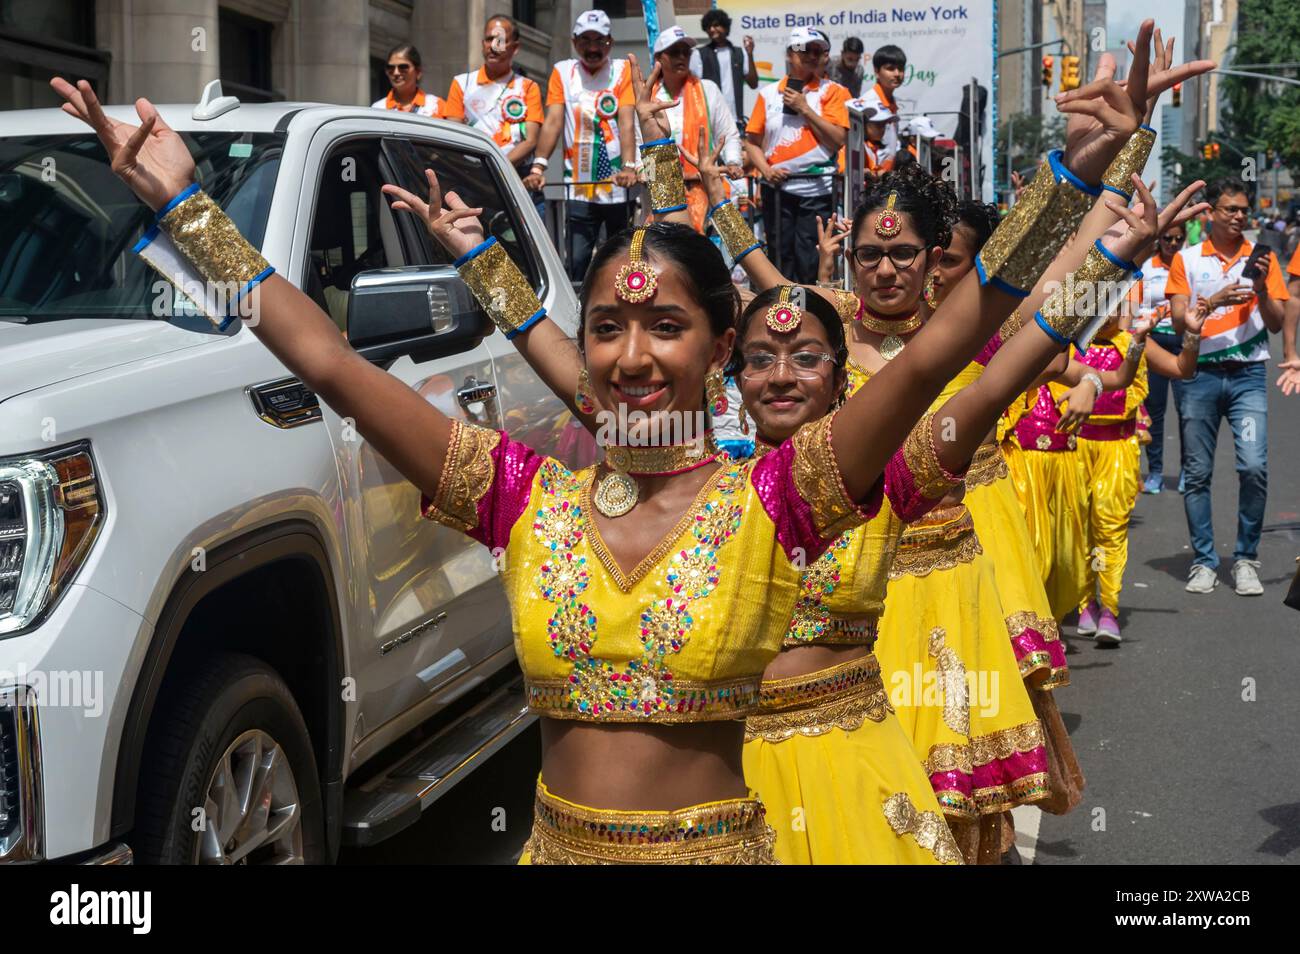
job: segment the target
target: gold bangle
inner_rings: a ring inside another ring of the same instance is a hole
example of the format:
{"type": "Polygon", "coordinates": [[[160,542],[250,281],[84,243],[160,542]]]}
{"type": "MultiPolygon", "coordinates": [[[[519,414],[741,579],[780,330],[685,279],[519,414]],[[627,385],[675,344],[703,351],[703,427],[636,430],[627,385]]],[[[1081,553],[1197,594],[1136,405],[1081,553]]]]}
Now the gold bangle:
{"type": "Polygon", "coordinates": [[[738,260],[747,252],[759,246],[759,243],[750,227],[734,204],[729,201],[712,212],[712,221],[733,259],[738,260]]]}
{"type": "Polygon", "coordinates": [[[492,238],[486,247],[458,266],[459,273],[497,328],[509,339],[524,331],[545,316],[545,310],[530,284],[499,242],[492,238]]]}
{"type": "Polygon", "coordinates": [[[1132,136],[1108,168],[1102,179],[1102,186],[1121,193],[1126,197],[1131,197],[1133,190],[1131,178],[1134,173],[1140,174],[1145,166],[1156,139],[1155,131],[1146,126],[1142,126],[1132,136]]]}
{"type": "Polygon", "coordinates": [[[982,283],[992,283],[1010,293],[1025,297],[1094,204],[1100,190],[1085,186],[1065,170],[1057,151],[1041,164],[1037,173],[1009,214],[998,226],[977,257],[982,283]]]}
{"type": "Polygon", "coordinates": [[[238,292],[249,282],[262,275],[269,267],[267,260],[244,238],[235,225],[210,196],[199,189],[166,213],[158,222],[178,250],[185,256],[204,280],[213,284],[228,284],[234,287],[225,300],[233,301],[238,298],[238,292]]]}
{"type": "Polygon", "coordinates": [[[658,214],[681,210],[687,206],[682,166],[676,144],[670,140],[642,147],[642,165],[649,188],[652,210],[658,214]]]}
{"type": "Polygon", "coordinates": [[[939,460],[933,434],[933,420],[936,412],[927,412],[907,436],[902,447],[903,459],[912,474],[919,492],[925,497],[933,499],[942,498],[953,488],[962,482],[963,477],[947,471],[939,460]]]}
{"type": "Polygon", "coordinates": [[[1116,264],[1100,252],[1095,245],[1089,249],[1085,262],[1051,293],[1040,308],[1038,316],[1066,343],[1099,314],[1109,313],[1111,303],[1120,301],[1129,283],[1124,280],[1131,274],[1121,265],[1116,264]]]}

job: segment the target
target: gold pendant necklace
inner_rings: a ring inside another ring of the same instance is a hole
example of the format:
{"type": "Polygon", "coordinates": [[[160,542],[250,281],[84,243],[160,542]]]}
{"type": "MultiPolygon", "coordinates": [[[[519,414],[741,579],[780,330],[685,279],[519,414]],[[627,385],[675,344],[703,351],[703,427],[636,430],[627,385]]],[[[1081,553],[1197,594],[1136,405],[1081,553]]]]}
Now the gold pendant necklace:
{"type": "Polygon", "coordinates": [[[923,320],[919,311],[904,319],[883,319],[875,316],[864,307],[858,319],[864,328],[884,336],[878,350],[884,360],[889,361],[898,356],[907,342],[901,336],[914,332],[921,327],[923,320]]]}
{"type": "Polygon", "coordinates": [[[702,466],[717,458],[721,453],[710,431],[703,439],[685,444],[640,447],[621,445],[614,445],[605,447],[605,463],[612,471],[601,478],[593,496],[593,502],[598,512],[608,518],[617,518],[631,511],[639,500],[639,487],[633,475],[655,476],[679,474],[702,466]]]}

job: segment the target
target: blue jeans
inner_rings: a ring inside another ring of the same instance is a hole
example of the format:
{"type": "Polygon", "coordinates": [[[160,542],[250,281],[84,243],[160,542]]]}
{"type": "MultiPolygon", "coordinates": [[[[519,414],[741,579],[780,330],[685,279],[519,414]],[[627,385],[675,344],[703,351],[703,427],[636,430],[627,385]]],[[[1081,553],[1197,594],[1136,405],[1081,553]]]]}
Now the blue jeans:
{"type": "MultiPolygon", "coordinates": [[[[1150,475],[1163,474],[1163,448],[1164,420],[1168,401],[1169,385],[1172,385],[1175,408],[1178,412],[1179,424],[1180,471],[1185,469],[1182,429],[1183,412],[1181,407],[1184,382],[1179,379],[1168,379],[1148,367],[1149,393],[1145,401],[1145,405],[1151,419],[1150,431],[1151,443],[1146,446],[1147,469],[1150,475]]],[[[1176,355],[1182,351],[1181,336],[1165,333],[1152,333],[1150,338],[1165,349],[1176,355]]]]}
{"type": "Polygon", "coordinates": [[[603,227],[606,240],[628,227],[632,210],[629,202],[601,203],[573,200],[566,200],[568,239],[568,267],[570,278],[576,282],[583,281],[603,227]]]}
{"type": "Polygon", "coordinates": [[[1214,544],[1211,504],[1211,482],[1220,420],[1226,417],[1232,430],[1239,484],[1237,534],[1234,559],[1256,559],[1265,511],[1267,491],[1267,378],[1265,361],[1227,368],[1201,364],[1196,377],[1183,383],[1181,414],[1187,477],[1184,503],[1194,556],[1193,563],[1216,569],[1220,563],[1214,544]]]}

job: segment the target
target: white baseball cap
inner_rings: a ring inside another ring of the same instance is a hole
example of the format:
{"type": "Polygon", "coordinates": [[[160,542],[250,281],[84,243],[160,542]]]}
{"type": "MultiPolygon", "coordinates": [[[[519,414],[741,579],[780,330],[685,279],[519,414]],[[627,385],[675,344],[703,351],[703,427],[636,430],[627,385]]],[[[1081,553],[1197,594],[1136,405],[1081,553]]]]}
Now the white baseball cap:
{"type": "Polygon", "coordinates": [[[576,20],[573,31],[574,37],[586,32],[595,32],[604,36],[610,36],[612,28],[610,19],[605,12],[598,10],[590,10],[579,15],[576,20]]]}
{"type": "Polygon", "coordinates": [[[672,26],[661,32],[656,40],[653,51],[656,55],[679,43],[685,42],[691,47],[696,47],[697,41],[689,35],[679,26],[672,26]]]}
{"type": "Polygon", "coordinates": [[[798,27],[792,30],[786,47],[800,52],[805,51],[810,44],[816,43],[823,44],[829,51],[830,45],[829,39],[822,33],[816,29],[804,27],[798,27]]]}
{"type": "Polygon", "coordinates": [[[932,139],[941,135],[928,116],[918,115],[909,119],[900,130],[900,134],[906,136],[919,136],[926,139],[932,139]]]}
{"type": "Polygon", "coordinates": [[[868,122],[894,122],[898,120],[898,115],[893,111],[878,102],[866,104],[869,111],[865,117],[868,122]]]}

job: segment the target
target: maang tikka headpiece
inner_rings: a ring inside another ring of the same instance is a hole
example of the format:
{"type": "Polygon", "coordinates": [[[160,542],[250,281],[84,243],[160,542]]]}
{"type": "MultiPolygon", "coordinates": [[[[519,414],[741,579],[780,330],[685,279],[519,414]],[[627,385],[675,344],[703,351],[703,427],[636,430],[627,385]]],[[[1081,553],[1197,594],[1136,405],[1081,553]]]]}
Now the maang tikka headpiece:
{"type": "Polygon", "coordinates": [[[629,262],[620,269],[615,278],[615,291],[619,298],[630,303],[639,303],[653,298],[657,290],[657,272],[649,263],[643,260],[642,255],[643,244],[646,230],[640,227],[634,233],[629,250],[629,262]]]}
{"type": "Polygon", "coordinates": [[[877,235],[882,238],[892,238],[898,235],[902,229],[902,223],[899,215],[895,210],[895,205],[897,198],[897,192],[890,192],[885,207],[876,217],[874,223],[874,229],[877,235]]]}
{"type": "Polygon", "coordinates": [[[777,332],[791,332],[797,329],[801,323],[804,289],[800,286],[784,285],[781,290],[778,300],[768,308],[765,318],[768,327],[777,332]]]}

